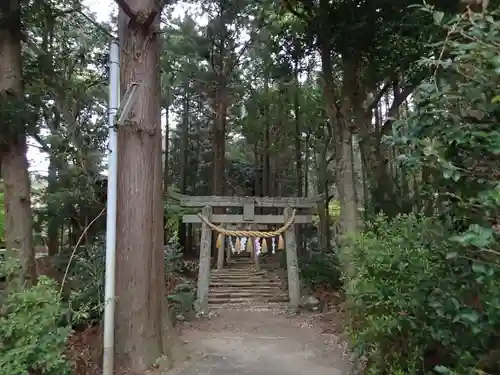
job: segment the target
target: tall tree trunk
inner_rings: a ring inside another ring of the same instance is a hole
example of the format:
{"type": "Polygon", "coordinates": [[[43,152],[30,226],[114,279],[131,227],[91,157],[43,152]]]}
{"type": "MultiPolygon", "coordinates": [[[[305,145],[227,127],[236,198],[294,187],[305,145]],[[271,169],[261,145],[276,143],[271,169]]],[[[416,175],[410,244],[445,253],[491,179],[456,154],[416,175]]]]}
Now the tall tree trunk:
{"type": "MultiPolygon", "coordinates": [[[[35,284],[37,279],[33,245],[33,224],[31,204],[31,187],[26,153],[27,149],[24,120],[20,115],[7,123],[2,124],[2,131],[0,147],[4,188],[5,220],[5,242],[9,254],[19,250],[21,254],[24,281],[30,285],[35,284]]],[[[21,10],[19,0],[9,0],[3,5],[0,11],[0,49],[1,53],[0,64],[0,101],[19,105],[23,103],[23,86],[21,48],[21,10]]]]}
{"type": "Polygon", "coordinates": [[[164,145],[165,151],[164,149],[163,162],[163,186],[165,199],[168,194],[169,172],[169,125],[170,105],[165,106],[165,122],[166,124],[165,128],[164,145]]]}
{"type": "MultiPolygon", "coordinates": [[[[166,122],[165,129],[164,143],[163,166],[163,193],[164,201],[168,200],[168,194],[169,172],[169,124],[170,104],[165,105],[165,124],[166,122]]],[[[164,240],[164,244],[168,243],[169,237],[168,239],[169,234],[167,230],[168,219],[166,214],[164,217],[163,226],[164,240]]]]}
{"type": "Polygon", "coordinates": [[[255,175],[253,193],[254,196],[262,196],[262,167],[261,156],[259,152],[258,142],[255,142],[254,145],[253,149],[254,157],[254,165],[255,175]]]}
{"type": "Polygon", "coordinates": [[[365,171],[370,198],[370,206],[375,213],[383,212],[390,217],[394,216],[399,210],[394,192],[395,188],[393,178],[388,167],[388,150],[380,142],[380,135],[377,131],[362,135],[360,142],[360,148],[362,159],[363,167],[365,171]]]}
{"type": "MultiPolygon", "coordinates": [[[[226,123],[227,109],[226,102],[225,83],[219,81],[217,85],[216,106],[215,122],[214,124],[212,137],[213,157],[213,170],[212,193],[214,195],[218,195],[223,196],[225,192],[225,149],[226,123]]],[[[220,77],[221,81],[225,81],[224,78],[220,77]]]]}
{"type": "MultiPolygon", "coordinates": [[[[52,196],[47,204],[48,219],[47,230],[47,239],[48,255],[51,256],[57,255],[59,251],[59,237],[60,217],[57,202],[52,196]]],[[[52,152],[49,158],[48,175],[48,184],[47,189],[49,194],[56,194],[58,187],[58,165],[57,158],[52,152]]]]}
{"type": "Polygon", "coordinates": [[[310,131],[308,131],[305,139],[304,150],[304,196],[307,197],[309,192],[309,164],[310,158],[309,153],[310,131]]]}
{"type": "Polygon", "coordinates": [[[356,66],[344,56],[344,64],[343,97],[339,106],[337,102],[331,54],[331,41],[327,32],[319,37],[319,39],[322,68],[324,82],[323,89],[326,107],[326,112],[331,124],[335,124],[336,181],[338,186],[340,209],[340,229],[342,234],[351,233],[356,231],[358,226],[358,216],[354,180],[352,142],[352,138],[351,119],[347,117],[351,110],[351,102],[357,82],[356,78],[356,66]]]}
{"type": "MultiPolygon", "coordinates": [[[[300,197],[303,195],[303,181],[302,158],[302,137],[300,109],[300,94],[299,71],[299,58],[296,58],[294,64],[294,79],[295,83],[293,103],[295,122],[295,135],[294,139],[295,149],[296,181],[297,196],[300,197]]],[[[299,253],[303,253],[305,249],[303,245],[302,226],[296,226],[296,240],[299,253]]]]}
{"type": "Polygon", "coordinates": [[[295,145],[295,155],[296,173],[297,195],[300,198],[303,194],[303,181],[302,158],[302,138],[300,106],[300,94],[299,71],[299,64],[298,59],[295,62],[294,77],[295,83],[294,100],[293,105],[294,109],[295,125],[295,137],[294,141],[295,145]]]}
{"type": "Polygon", "coordinates": [[[328,251],[330,247],[330,230],[329,223],[328,200],[328,184],[327,182],[328,166],[326,151],[327,145],[325,145],[323,150],[319,153],[316,154],[317,176],[317,191],[318,195],[324,194],[324,199],[318,202],[317,208],[319,217],[319,245],[321,251],[328,251]]]}
{"type": "Polygon", "coordinates": [[[136,99],[128,119],[128,125],[118,128],[118,146],[119,150],[118,171],[117,234],[116,311],[115,347],[117,371],[124,370],[133,373],[143,373],[163,354],[169,355],[175,343],[163,341],[172,339],[171,323],[164,305],[164,289],[165,285],[163,237],[162,156],[162,137],[161,128],[159,56],[160,51],[159,38],[156,31],[159,30],[161,10],[155,0],[120,0],[118,23],[121,53],[121,93],[133,82],[140,82],[136,99]],[[152,11],[156,11],[151,26],[142,23],[152,11]],[[132,13],[131,8],[135,11],[138,16],[132,13]]]}
{"type": "MultiPolygon", "coordinates": [[[[187,175],[189,136],[189,119],[190,109],[189,86],[189,80],[186,80],[184,87],[184,94],[182,118],[181,141],[180,169],[179,188],[181,194],[186,194],[187,184],[187,175]]],[[[179,240],[179,244],[185,253],[190,251],[192,249],[187,249],[186,244],[186,225],[180,217],[178,234],[179,240]]]]}
{"type": "Polygon", "coordinates": [[[352,134],[348,122],[344,122],[339,128],[338,135],[339,140],[336,143],[336,158],[337,178],[339,194],[340,210],[340,227],[342,234],[352,233],[356,231],[358,227],[358,217],[356,197],[356,193],[354,185],[354,180],[352,142],[352,134]]]}
{"type": "Polygon", "coordinates": [[[269,83],[268,78],[266,73],[264,85],[264,97],[266,98],[264,110],[264,136],[263,147],[262,180],[262,196],[272,196],[271,189],[271,169],[270,156],[271,140],[269,116],[269,83]]]}

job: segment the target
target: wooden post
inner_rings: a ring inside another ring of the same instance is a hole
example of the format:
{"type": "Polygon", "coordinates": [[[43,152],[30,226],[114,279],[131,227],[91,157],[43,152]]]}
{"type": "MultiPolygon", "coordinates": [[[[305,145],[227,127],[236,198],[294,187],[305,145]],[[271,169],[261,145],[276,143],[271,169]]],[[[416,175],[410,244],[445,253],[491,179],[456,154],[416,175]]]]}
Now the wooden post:
{"type": "MultiPolygon", "coordinates": [[[[221,235],[221,248],[218,249],[217,267],[218,271],[222,269],[224,265],[225,241],[225,236],[223,235],[221,235]]],[[[216,233],[217,236],[220,234],[216,233]]]]}
{"type": "MultiPolygon", "coordinates": [[[[202,229],[200,245],[200,255],[199,270],[197,294],[198,311],[201,313],[208,313],[209,282],[210,276],[210,263],[211,257],[212,235],[212,229],[204,223],[202,223],[202,229]]],[[[208,220],[211,220],[212,214],[212,207],[203,207],[202,215],[208,220]]]]}
{"type": "MultiPolygon", "coordinates": [[[[232,250],[231,246],[230,246],[228,242],[227,251],[226,259],[228,263],[228,265],[231,260],[232,250]]],[[[233,245],[234,246],[235,246],[234,242],[233,245]]],[[[231,240],[230,238],[228,241],[231,240]]]]}
{"type": "MultiPolygon", "coordinates": [[[[285,243],[288,278],[288,287],[290,303],[290,307],[294,309],[298,308],[300,303],[300,289],[299,274],[295,233],[295,224],[292,224],[285,233],[285,243]]],[[[285,221],[286,221],[291,217],[293,210],[291,207],[286,207],[284,211],[285,221]]]]}

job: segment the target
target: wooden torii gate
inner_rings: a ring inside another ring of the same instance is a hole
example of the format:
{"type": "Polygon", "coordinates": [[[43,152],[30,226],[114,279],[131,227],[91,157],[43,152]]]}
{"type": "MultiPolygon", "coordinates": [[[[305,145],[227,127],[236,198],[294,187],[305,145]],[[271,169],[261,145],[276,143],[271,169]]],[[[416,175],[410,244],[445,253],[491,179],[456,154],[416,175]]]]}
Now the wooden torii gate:
{"type": "MultiPolygon", "coordinates": [[[[300,288],[295,231],[295,225],[311,223],[312,219],[311,211],[323,197],[319,196],[303,198],[295,197],[247,197],[213,196],[188,196],[173,194],[173,198],[180,201],[180,206],[202,208],[201,214],[187,214],[183,216],[183,223],[202,223],[200,246],[200,258],[197,297],[198,308],[200,312],[208,312],[208,305],[211,249],[212,245],[212,233],[214,225],[219,225],[225,229],[229,227],[234,228],[235,225],[266,231],[268,225],[283,225],[292,219],[292,224],[288,226],[284,233],[288,278],[288,289],[291,308],[297,308],[300,303],[300,288]],[[279,208],[283,209],[283,215],[263,215],[255,214],[255,207],[279,208]],[[213,214],[213,207],[224,208],[243,207],[243,214],[213,214]],[[298,214],[295,211],[300,209],[307,212],[298,214]],[[207,224],[212,222],[212,227],[207,224]]],[[[221,246],[218,250],[217,268],[222,270],[224,263],[224,246],[221,246]]],[[[254,252],[253,258],[258,268],[258,257],[254,252]]],[[[224,244],[224,237],[221,242],[224,244]]]]}

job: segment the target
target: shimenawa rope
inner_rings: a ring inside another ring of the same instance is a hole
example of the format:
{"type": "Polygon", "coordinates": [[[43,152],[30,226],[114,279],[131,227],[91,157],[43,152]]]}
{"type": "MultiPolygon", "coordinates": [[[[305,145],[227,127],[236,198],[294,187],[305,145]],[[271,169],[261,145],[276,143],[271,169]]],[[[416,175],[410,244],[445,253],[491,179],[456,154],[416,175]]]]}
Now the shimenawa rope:
{"type": "Polygon", "coordinates": [[[237,237],[249,237],[270,238],[274,237],[279,236],[287,230],[293,223],[295,219],[296,210],[293,210],[291,215],[289,219],[285,222],[283,226],[278,229],[274,231],[264,231],[242,230],[231,230],[225,229],[214,224],[209,221],[209,220],[199,213],[198,215],[203,222],[213,230],[223,235],[237,237]]]}

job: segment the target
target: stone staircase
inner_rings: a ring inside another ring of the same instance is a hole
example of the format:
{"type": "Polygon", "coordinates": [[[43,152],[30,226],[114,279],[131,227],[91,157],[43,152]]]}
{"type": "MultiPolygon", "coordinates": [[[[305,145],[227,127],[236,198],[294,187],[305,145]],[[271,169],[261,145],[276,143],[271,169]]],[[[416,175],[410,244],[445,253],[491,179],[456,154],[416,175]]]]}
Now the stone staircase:
{"type": "Polygon", "coordinates": [[[248,255],[243,255],[234,256],[227,267],[221,270],[211,269],[209,293],[209,306],[211,309],[222,308],[239,308],[247,305],[255,307],[260,307],[264,308],[268,305],[288,301],[288,294],[281,279],[275,271],[264,269],[255,272],[252,259],[248,255]]]}

